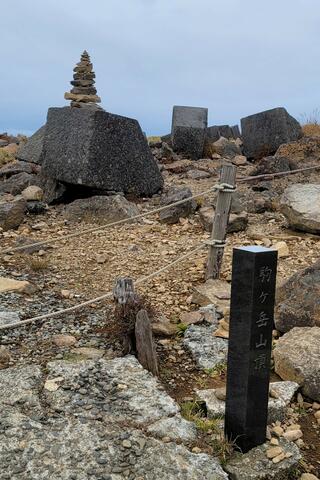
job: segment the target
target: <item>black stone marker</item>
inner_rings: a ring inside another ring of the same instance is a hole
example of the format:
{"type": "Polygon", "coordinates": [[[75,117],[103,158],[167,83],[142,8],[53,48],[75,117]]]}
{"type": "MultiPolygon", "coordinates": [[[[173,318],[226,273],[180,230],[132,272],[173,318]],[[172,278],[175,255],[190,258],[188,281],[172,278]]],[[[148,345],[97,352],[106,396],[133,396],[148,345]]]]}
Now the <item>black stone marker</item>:
{"type": "Polygon", "coordinates": [[[228,360],[227,369],[227,388],[225,426],[225,433],[228,439],[234,441],[237,447],[244,453],[265,442],[268,410],[271,350],[272,346],[272,333],[274,322],[274,307],[277,259],[277,251],[257,246],[234,248],[233,255],[230,321],[228,360]]]}

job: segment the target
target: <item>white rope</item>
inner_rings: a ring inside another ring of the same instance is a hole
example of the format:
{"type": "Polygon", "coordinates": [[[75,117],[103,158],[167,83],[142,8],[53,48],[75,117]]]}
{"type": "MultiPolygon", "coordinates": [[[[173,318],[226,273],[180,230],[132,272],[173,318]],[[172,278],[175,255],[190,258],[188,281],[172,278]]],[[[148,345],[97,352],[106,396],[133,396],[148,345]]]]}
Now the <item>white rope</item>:
{"type": "Polygon", "coordinates": [[[43,245],[47,245],[55,242],[67,240],[68,239],[95,232],[98,232],[103,230],[109,228],[146,217],[162,211],[175,206],[182,204],[186,202],[203,196],[216,190],[221,190],[219,184],[212,186],[209,190],[200,193],[175,202],[144,213],[139,214],[132,217],[126,218],[97,227],[92,228],[59,237],[57,237],[47,240],[40,241],[33,243],[5,249],[0,253],[4,254],[9,253],[30,248],[37,247],[43,245]]]}
{"type": "MultiPolygon", "coordinates": [[[[13,329],[22,326],[42,320],[55,317],[65,313],[71,312],[101,301],[113,297],[113,292],[109,292],[93,299],[83,302],[74,306],[52,312],[17,322],[5,325],[0,326],[0,331],[9,329],[13,329]]],[[[144,283],[149,280],[150,280],[159,275],[173,266],[187,259],[195,253],[205,247],[207,245],[203,242],[191,251],[175,260],[167,265],[152,273],[148,275],[137,280],[135,283],[137,285],[144,283]]]]}

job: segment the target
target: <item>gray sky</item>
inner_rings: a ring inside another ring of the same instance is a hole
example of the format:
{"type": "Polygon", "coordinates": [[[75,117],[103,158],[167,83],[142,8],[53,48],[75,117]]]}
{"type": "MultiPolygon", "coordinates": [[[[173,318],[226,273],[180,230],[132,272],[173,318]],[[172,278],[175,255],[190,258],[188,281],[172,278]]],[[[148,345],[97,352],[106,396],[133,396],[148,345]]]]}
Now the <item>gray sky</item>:
{"type": "Polygon", "coordinates": [[[170,131],[172,106],[176,104],[209,107],[209,124],[236,124],[241,117],[266,109],[284,105],[299,121],[301,113],[308,115],[320,106],[320,0],[54,0],[9,0],[1,5],[0,43],[1,47],[0,102],[0,131],[30,133],[44,124],[48,107],[67,105],[62,95],[70,89],[73,68],[83,50],[87,49],[92,59],[97,77],[97,88],[104,108],[108,111],[138,119],[142,128],[149,134],[163,134],[170,131]]]}

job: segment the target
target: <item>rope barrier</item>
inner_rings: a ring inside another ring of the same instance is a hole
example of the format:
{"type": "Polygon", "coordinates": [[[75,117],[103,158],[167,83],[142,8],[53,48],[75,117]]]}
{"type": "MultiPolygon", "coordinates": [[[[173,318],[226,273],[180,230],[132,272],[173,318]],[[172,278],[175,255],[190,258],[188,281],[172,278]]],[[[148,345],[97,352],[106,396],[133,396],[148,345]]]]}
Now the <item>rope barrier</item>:
{"type": "MultiPolygon", "coordinates": [[[[113,292],[109,292],[95,298],[70,307],[53,312],[41,315],[31,318],[9,324],[3,325],[0,326],[0,331],[11,329],[26,325],[42,320],[44,320],[58,316],[62,314],[69,313],[90,305],[101,301],[113,297],[113,292]]],[[[175,260],[154,272],[146,276],[139,279],[135,282],[135,285],[139,285],[148,281],[159,275],[173,266],[187,259],[195,253],[199,251],[207,245],[203,243],[196,247],[192,250],[175,260]]]]}
{"type": "MultiPolygon", "coordinates": [[[[207,194],[211,193],[216,190],[221,190],[219,184],[218,184],[205,191],[175,202],[158,208],[153,210],[136,215],[132,217],[127,218],[112,222],[105,225],[88,229],[82,231],[69,234],[62,237],[57,237],[47,240],[40,241],[33,243],[15,247],[5,249],[0,253],[4,254],[26,249],[27,248],[38,247],[38,246],[51,244],[60,241],[65,240],[87,234],[102,231],[109,228],[136,220],[158,213],[167,209],[175,206],[180,205],[191,200],[201,197],[207,194]]],[[[222,186],[222,190],[231,187],[225,183],[226,187],[222,186]]]]}

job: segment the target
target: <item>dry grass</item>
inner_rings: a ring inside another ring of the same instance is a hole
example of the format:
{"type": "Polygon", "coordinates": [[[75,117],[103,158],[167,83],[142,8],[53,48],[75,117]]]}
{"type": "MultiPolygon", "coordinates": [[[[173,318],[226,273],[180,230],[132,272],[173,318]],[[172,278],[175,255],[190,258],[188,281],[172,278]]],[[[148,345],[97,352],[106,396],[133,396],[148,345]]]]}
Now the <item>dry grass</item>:
{"type": "Polygon", "coordinates": [[[44,257],[26,256],[25,257],[25,262],[31,270],[36,271],[34,272],[46,270],[49,266],[49,259],[44,257]]]}
{"type": "Polygon", "coordinates": [[[311,137],[320,137],[320,124],[314,123],[309,123],[302,126],[302,129],[304,136],[311,137]]]}
{"type": "Polygon", "coordinates": [[[6,164],[11,162],[15,160],[15,155],[1,148],[0,149],[0,167],[4,166],[6,164]]]}

